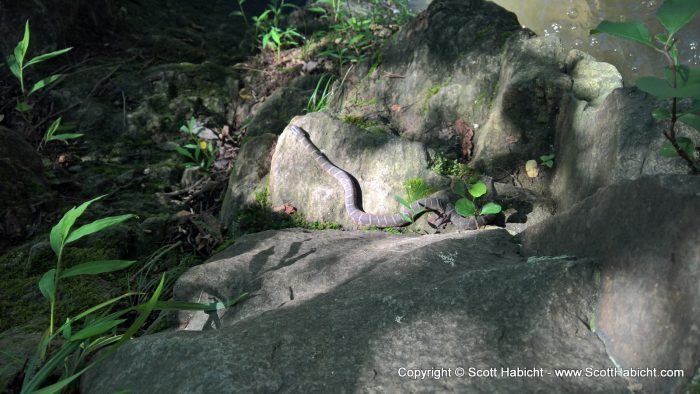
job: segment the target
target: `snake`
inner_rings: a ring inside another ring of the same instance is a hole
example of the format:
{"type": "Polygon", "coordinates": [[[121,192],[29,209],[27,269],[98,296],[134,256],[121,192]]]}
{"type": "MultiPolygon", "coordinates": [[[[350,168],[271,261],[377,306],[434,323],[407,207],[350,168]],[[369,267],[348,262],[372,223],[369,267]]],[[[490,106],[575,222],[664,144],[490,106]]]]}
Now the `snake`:
{"type": "Polygon", "coordinates": [[[453,204],[437,197],[430,197],[417,200],[410,205],[410,210],[404,206],[401,213],[391,214],[376,214],[368,213],[363,210],[359,201],[360,192],[351,175],[331,162],[311,140],[307,132],[297,125],[290,126],[291,132],[324,171],[337,180],[344,189],[344,198],[345,208],[352,221],[361,225],[369,226],[373,225],[380,228],[405,226],[412,223],[407,219],[417,212],[434,211],[441,217],[440,225],[450,222],[460,229],[475,230],[492,221],[495,216],[491,215],[478,216],[477,218],[471,217],[466,218],[458,214],[453,204]]]}

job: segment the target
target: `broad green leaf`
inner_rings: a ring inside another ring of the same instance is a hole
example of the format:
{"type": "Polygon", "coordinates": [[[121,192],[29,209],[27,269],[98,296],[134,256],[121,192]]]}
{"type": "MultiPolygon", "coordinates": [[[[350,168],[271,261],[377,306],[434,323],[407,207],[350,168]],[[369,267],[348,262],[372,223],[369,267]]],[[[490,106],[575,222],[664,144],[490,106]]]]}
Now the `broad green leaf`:
{"type": "MultiPolygon", "coordinates": [[[[679,137],[676,141],[678,145],[681,150],[685,151],[688,156],[693,157],[694,146],[693,142],[689,138],[683,137],[679,137]]],[[[674,157],[678,156],[678,152],[676,150],[670,142],[666,142],[660,150],[660,154],[665,157],[674,157]]]]}
{"type": "Polygon", "coordinates": [[[64,270],[59,274],[60,278],[66,278],[81,275],[93,275],[117,271],[121,270],[130,266],[136,262],[135,260],[106,260],[102,261],[94,261],[77,265],[64,270]]]}
{"type": "Polygon", "coordinates": [[[691,107],[686,110],[685,112],[688,113],[693,113],[699,115],[700,115],[700,98],[693,98],[692,101],[691,107]]]}
{"type": "Polygon", "coordinates": [[[280,36],[277,29],[275,28],[274,28],[270,31],[270,35],[272,39],[278,47],[281,45],[280,36]]]}
{"type": "Polygon", "coordinates": [[[32,59],[24,65],[24,69],[32,65],[37,64],[55,57],[59,56],[68,52],[73,49],[71,47],[67,48],[66,48],[52,52],[44,54],[43,54],[32,59]]]}
{"type": "Polygon", "coordinates": [[[413,223],[413,219],[409,216],[401,212],[400,215],[403,220],[409,223],[413,223]]]}
{"type": "Polygon", "coordinates": [[[24,101],[19,101],[21,102],[18,102],[15,108],[17,111],[25,113],[23,112],[26,112],[31,111],[33,107],[32,105],[24,101]]]}
{"type": "Polygon", "coordinates": [[[540,156],[540,159],[542,162],[554,160],[555,156],[554,154],[547,154],[549,155],[544,155],[540,156]]]}
{"type": "Polygon", "coordinates": [[[659,152],[660,155],[664,157],[670,157],[670,158],[678,156],[678,153],[670,142],[665,142],[660,151],[659,152]]]}
{"type": "Polygon", "coordinates": [[[321,14],[327,14],[327,12],[324,8],[320,7],[311,7],[307,9],[308,11],[321,14]]]}
{"type": "Polygon", "coordinates": [[[61,254],[62,249],[70,231],[77,218],[81,216],[90,204],[104,197],[106,195],[103,195],[86,202],[77,207],[74,207],[66,213],[64,215],[57,225],[52,228],[50,235],[50,242],[52,249],[57,255],[61,254]]]}
{"type": "Polygon", "coordinates": [[[665,0],[656,13],[656,17],[659,21],[669,32],[672,35],[679,31],[682,27],[692,20],[695,15],[700,11],[700,1],[696,0],[665,0]]]}
{"type": "Polygon", "coordinates": [[[476,211],[476,208],[473,202],[466,198],[463,198],[458,200],[455,204],[455,209],[457,213],[464,217],[470,217],[474,215],[476,211]]]}
{"type": "Polygon", "coordinates": [[[454,193],[462,197],[466,197],[466,186],[464,182],[457,180],[459,181],[455,181],[453,189],[454,193]]]}
{"type": "Polygon", "coordinates": [[[489,202],[482,207],[481,212],[482,215],[493,214],[497,214],[501,211],[502,207],[498,204],[497,203],[489,202]]]}
{"type": "Polygon", "coordinates": [[[137,216],[133,214],[126,214],[124,215],[116,216],[99,219],[91,223],[84,225],[72,232],[70,234],[65,241],[65,245],[77,240],[83,237],[100,231],[111,226],[118,224],[137,216]]]}
{"type": "Polygon", "coordinates": [[[54,279],[55,279],[56,269],[51,269],[45,273],[42,277],[39,282],[39,288],[44,297],[51,302],[55,302],[55,296],[56,292],[55,283],[54,279]]]}
{"type": "Polygon", "coordinates": [[[695,147],[691,139],[690,139],[686,137],[677,137],[677,142],[681,150],[685,151],[688,156],[693,157],[693,154],[695,147]]]}
{"type": "Polygon", "coordinates": [[[74,334],[70,339],[72,341],[79,341],[103,334],[103,333],[112,329],[117,326],[126,321],[126,319],[117,319],[115,320],[109,320],[87,325],[87,326],[82,329],[74,334]]]}
{"type": "Polygon", "coordinates": [[[47,141],[52,141],[56,140],[60,141],[72,139],[76,139],[81,137],[85,134],[77,133],[67,133],[63,134],[59,134],[53,135],[48,138],[47,137],[47,141]]]}
{"type": "Polygon", "coordinates": [[[647,27],[642,23],[637,21],[627,22],[618,22],[602,21],[596,28],[590,31],[590,34],[605,33],[614,36],[639,42],[652,48],[655,48],[652,42],[650,33],[647,27]]]}
{"type": "Polygon", "coordinates": [[[677,119],[680,121],[694,128],[699,131],[700,131],[700,116],[698,115],[693,114],[689,113],[684,113],[677,119]]]}
{"type": "Polygon", "coordinates": [[[469,194],[473,196],[474,198],[478,198],[486,194],[487,193],[487,189],[486,185],[482,182],[477,182],[469,188],[469,194]]]}
{"type": "Polygon", "coordinates": [[[262,47],[263,49],[267,48],[270,37],[270,36],[269,32],[268,34],[264,35],[262,39],[262,47]]]}
{"type": "Polygon", "coordinates": [[[14,55],[10,55],[7,59],[7,63],[9,68],[12,73],[17,79],[21,79],[22,78],[20,65],[18,64],[14,55]]]}
{"type": "Polygon", "coordinates": [[[41,80],[34,84],[32,88],[30,90],[27,96],[31,95],[37,91],[42,89],[58,80],[62,75],[60,74],[56,74],[41,80]]]}
{"type": "Polygon", "coordinates": [[[671,113],[666,109],[660,108],[658,108],[652,111],[652,117],[658,120],[667,120],[671,118],[671,113]]]}

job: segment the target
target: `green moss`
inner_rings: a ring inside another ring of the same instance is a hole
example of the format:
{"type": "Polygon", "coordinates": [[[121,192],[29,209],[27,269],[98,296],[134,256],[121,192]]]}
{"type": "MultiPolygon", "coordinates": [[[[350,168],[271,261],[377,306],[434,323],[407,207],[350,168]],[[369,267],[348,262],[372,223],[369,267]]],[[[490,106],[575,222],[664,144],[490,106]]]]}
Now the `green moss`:
{"type": "Polygon", "coordinates": [[[368,106],[377,105],[379,104],[379,99],[375,97],[368,99],[361,99],[357,98],[350,101],[351,105],[358,107],[364,107],[368,106]]]}
{"type": "Polygon", "coordinates": [[[453,177],[464,181],[469,184],[472,184],[478,181],[480,173],[470,167],[465,163],[461,163],[454,159],[450,159],[438,152],[433,159],[431,169],[439,175],[453,177]]]}
{"type": "Polygon", "coordinates": [[[348,115],[342,118],[345,123],[354,125],[358,127],[366,130],[372,133],[379,134],[388,132],[383,123],[377,120],[371,119],[364,117],[356,115],[348,115]]]}
{"type": "Polygon", "coordinates": [[[439,84],[435,84],[430,87],[426,93],[423,103],[421,107],[421,112],[423,113],[427,112],[429,105],[430,100],[442,90],[446,86],[450,83],[452,77],[449,77],[447,80],[439,84]]]}
{"type": "Polygon", "coordinates": [[[474,101],[474,104],[478,107],[480,107],[484,102],[486,98],[488,93],[487,92],[483,92],[479,94],[474,101]]]}

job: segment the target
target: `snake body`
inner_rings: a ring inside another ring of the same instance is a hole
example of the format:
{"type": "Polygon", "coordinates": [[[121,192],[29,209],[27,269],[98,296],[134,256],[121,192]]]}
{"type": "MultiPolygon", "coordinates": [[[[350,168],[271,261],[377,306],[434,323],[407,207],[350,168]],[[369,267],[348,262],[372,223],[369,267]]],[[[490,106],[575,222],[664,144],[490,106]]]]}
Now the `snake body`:
{"type": "MultiPolygon", "coordinates": [[[[336,166],[314,145],[305,130],[293,124],[290,129],[292,133],[321,167],[325,171],[339,182],[344,189],[345,207],[350,218],[355,222],[361,225],[374,225],[378,227],[398,227],[410,224],[402,215],[411,216],[411,212],[404,206],[401,214],[380,215],[364,212],[358,202],[360,193],[350,174],[336,166]]],[[[414,213],[423,210],[434,211],[442,217],[441,224],[450,221],[458,227],[464,229],[472,230],[482,226],[491,219],[491,215],[479,216],[477,222],[474,217],[467,218],[463,217],[456,212],[454,205],[439,198],[432,197],[418,200],[411,204],[411,209],[414,213]]]]}

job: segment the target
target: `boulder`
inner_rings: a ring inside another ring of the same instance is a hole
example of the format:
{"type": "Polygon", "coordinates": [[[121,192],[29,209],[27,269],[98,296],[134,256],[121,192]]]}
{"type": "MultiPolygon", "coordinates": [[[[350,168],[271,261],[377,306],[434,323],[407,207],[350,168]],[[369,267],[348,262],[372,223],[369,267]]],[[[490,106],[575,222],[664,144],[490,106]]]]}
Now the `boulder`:
{"type": "Polygon", "coordinates": [[[557,368],[612,368],[602,343],[586,328],[597,295],[596,266],[591,260],[545,259],[529,263],[517,254],[518,247],[503,230],[410,237],[374,232],[309,231],[297,230],[263,232],[242,237],[232,247],[182,276],[174,288],[177,299],[204,301],[230,299],[248,291],[251,296],[236,307],[220,313],[180,315],[181,330],[150,335],[128,342],[106,361],[89,371],[82,383],[82,393],[113,392],[124,389],[134,392],[438,392],[576,392],[625,393],[627,384],[622,378],[591,379],[559,378],[547,374],[557,368]],[[471,368],[499,377],[458,377],[459,368],[471,368]],[[500,377],[504,367],[514,372],[543,373],[543,377],[500,377]],[[420,368],[431,374],[414,379],[406,374],[420,368]]]}
{"type": "MultiPolygon", "coordinates": [[[[291,123],[301,127],[309,133],[312,142],[324,152],[329,160],[355,177],[362,190],[361,201],[366,212],[377,214],[392,214],[400,211],[400,206],[393,197],[406,195],[403,183],[412,178],[419,177],[438,189],[445,189],[449,184],[449,180],[430,171],[428,162],[429,152],[422,143],[409,141],[393,135],[372,133],[336,119],[324,113],[313,113],[293,119],[291,123]]],[[[285,131],[278,140],[270,168],[270,200],[273,207],[288,203],[298,208],[308,220],[337,223],[347,228],[357,228],[347,214],[344,205],[344,191],[340,183],[333,177],[325,172],[290,131],[285,131]]]]}
{"type": "Polygon", "coordinates": [[[239,212],[244,205],[255,202],[255,192],[268,187],[266,180],[270,171],[272,156],[278,139],[278,135],[269,133],[250,138],[243,144],[233,165],[221,209],[221,223],[228,228],[233,228],[239,212]]]}
{"type": "Polygon", "coordinates": [[[643,392],[686,392],[683,387],[688,384],[700,365],[700,247],[698,243],[700,204],[700,177],[684,175],[666,175],[624,181],[599,189],[596,193],[550,219],[529,228],[520,235],[528,254],[547,255],[576,255],[596,258],[601,267],[601,288],[596,313],[595,332],[605,344],[612,359],[623,368],[650,368],[683,370],[685,376],[673,378],[637,378],[637,382],[643,392]]]}
{"type": "Polygon", "coordinates": [[[276,90],[261,103],[253,107],[253,116],[250,123],[247,128],[246,136],[253,137],[268,133],[277,135],[281,134],[287,124],[294,116],[302,114],[307,105],[311,91],[302,89],[295,87],[281,87],[276,90]]]}

